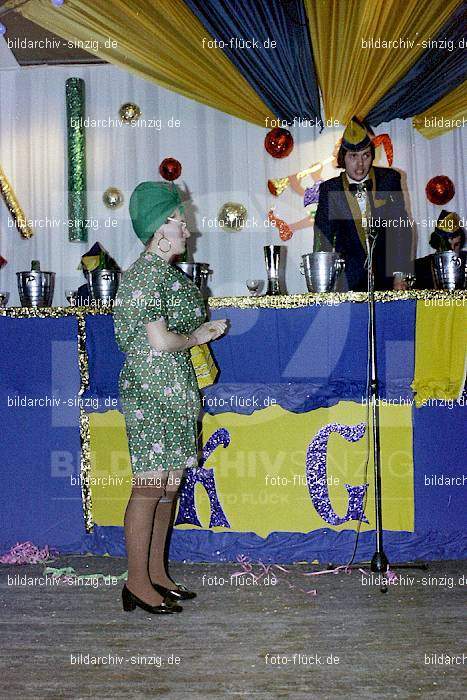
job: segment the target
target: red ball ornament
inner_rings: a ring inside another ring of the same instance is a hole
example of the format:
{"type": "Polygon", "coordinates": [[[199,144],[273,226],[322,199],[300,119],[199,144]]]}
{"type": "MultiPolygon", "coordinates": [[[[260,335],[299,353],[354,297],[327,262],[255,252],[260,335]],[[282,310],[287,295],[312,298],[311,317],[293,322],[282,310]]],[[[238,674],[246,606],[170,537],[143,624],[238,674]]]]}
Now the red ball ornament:
{"type": "Polygon", "coordinates": [[[288,156],[292,151],[294,144],[293,135],[286,129],[277,127],[268,132],[265,138],[264,144],[265,148],[270,155],[275,158],[283,158],[288,156]]]}
{"type": "Polygon", "coordinates": [[[429,180],[425,188],[427,199],[432,203],[436,205],[445,205],[455,196],[455,188],[453,183],[449,177],[441,175],[429,180]]]}
{"type": "Polygon", "coordinates": [[[169,157],[164,159],[161,163],[159,167],[159,172],[162,177],[166,180],[170,181],[174,181],[180,177],[182,171],[182,167],[179,161],[174,158],[169,157]]]}

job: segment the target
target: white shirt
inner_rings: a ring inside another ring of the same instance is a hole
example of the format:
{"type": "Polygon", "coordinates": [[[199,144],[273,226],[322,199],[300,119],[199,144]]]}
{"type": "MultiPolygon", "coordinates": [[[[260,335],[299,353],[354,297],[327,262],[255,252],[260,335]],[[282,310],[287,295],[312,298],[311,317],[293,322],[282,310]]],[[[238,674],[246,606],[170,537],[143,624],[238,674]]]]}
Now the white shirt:
{"type": "MultiPolygon", "coordinates": [[[[366,190],[365,191],[359,192],[355,195],[361,212],[362,218],[362,225],[365,226],[367,225],[367,216],[368,198],[368,194],[366,190]]],[[[360,184],[369,177],[363,179],[365,180],[358,181],[354,180],[346,173],[345,174],[347,179],[349,183],[360,184]]]]}

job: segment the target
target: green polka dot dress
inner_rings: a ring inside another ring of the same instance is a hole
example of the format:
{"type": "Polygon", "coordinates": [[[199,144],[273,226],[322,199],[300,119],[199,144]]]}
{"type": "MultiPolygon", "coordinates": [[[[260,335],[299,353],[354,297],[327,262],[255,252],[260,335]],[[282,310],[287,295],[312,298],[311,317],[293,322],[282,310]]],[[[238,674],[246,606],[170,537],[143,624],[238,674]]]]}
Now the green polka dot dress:
{"type": "Polygon", "coordinates": [[[169,331],[189,335],[207,319],[204,301],[198,289],[182,271],[163,260],[155,253],[144,251],[123,275],[114,306],[114,324],[116,341],[126,357],[119,379],[120,397],[124,415],[133,474],[157,470],[172,470],[193,467],[198,461],[198,435],[197,420],[201,407],[199,390],[189,351],[159,352],[151,347],[147,338],[145,323],[163,318],[169,331]]]}

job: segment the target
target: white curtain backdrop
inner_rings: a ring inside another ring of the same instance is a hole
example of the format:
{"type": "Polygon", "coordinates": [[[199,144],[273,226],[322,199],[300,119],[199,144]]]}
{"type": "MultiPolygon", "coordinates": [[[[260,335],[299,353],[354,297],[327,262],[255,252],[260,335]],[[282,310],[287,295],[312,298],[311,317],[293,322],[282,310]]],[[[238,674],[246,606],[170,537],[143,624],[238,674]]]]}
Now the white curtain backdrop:
{"type": "MultiPolygon", "coordinates": [[[[182,178],[176,182],[188,188],[195,208],[186,214],[192,232],[193,260],[209,262],[214,273],[209,286],[214,296],[247,294],[245,279],[254,278],[265,279],[263,244],[281,244],[277,229],[265,226],[267,211],[275,203],[277,216],[291,223],[306,216],[300,196],[289,188],[277,199],[267,192],[267,178],[284,176],[330,156],[343,128],[320,131],[313,126],[292,129],[296,145],[291,155],[283,160],[272,159],[262,145],[268,129],[251,125],[156,86],[113,66],[38,67],[0,70],[0,162],[13,187],[28,219],[36,220],[34,237],[24,241],[12,224],[6,207],[0,199],[0,252],[9,262],[0,272],[0,289],[10,291],[9,305],[19,305],[15,272],[29,269],[31,260],[40,259],[42,269],[57,272],[53,306],[65,305],[64,289],[78,287],[85,280],[77,268],[81,256],[98,240],[125,270],[143,249],[132,230],[128,212],[128,200],[135,185],[144,180],[159,179],[158,166],[162,159],[171,155],[183,164],[182,178]],[[97,120],[118,119],[118,109],[125,101],[138,103],[147,125],[88,127],[87,134],[88,216],[92,223],[87,244],[67,242],[67,170],[65,82],[68,77],[83,77],[86,87],[86,117],[97,120]],[[235,200],[247,206],[250,225],[239,233],[218,228],[215,221],[222,203],[235,200]],[[123,191],[126,203],[118,210],[108,210],[102,202],[102,193],[111,185],[123,191]],[[117,222],[116,228],[104,226],[109,217],[117,222]],[[180,127],[167,126],[170,119],[180,121],[180,127]]],[[[430,178],[441,173],[450,177],[456,185],[456,196],[446,207],[465,217],[464,172],[466,151],[461,128],[428,142],[413,129],[409,120],[397,120],[379,127],[377,133],[388,131],[394,143],[394,167],[406,174],[412,215],[418,223],[418,256],[432,252],[427,243],[432,226],[423,224],[423,220],[436,219],[441,209],[427,202],[424,187],[430,178]]],[[[300,256],[313,250],[313,228],[298,231],[287,244],[286,282],[289,293],[306,291],[304,279],[299,272],[300,256]]],[[[324,180],[339,173],[327,165],[323,172],[324,180]]],[[[385,155],[380,154],[375,164],[387,166],[385,155]]]]}

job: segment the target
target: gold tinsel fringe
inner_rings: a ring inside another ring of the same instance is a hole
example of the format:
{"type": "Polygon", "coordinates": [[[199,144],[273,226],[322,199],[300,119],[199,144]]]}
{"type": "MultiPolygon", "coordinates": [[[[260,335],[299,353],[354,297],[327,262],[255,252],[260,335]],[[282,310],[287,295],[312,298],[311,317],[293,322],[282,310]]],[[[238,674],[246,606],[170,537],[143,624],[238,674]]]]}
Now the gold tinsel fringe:
{"type": "MultiPolygon", "coordinates": [[[[90,454],[90,439],[89,416],[80,405],[80,436],[81,444],[80,477],[82,501],[86,532],[90,533],[93,529],[92,502],[92,496],[90,486],[91,467],[90,454]]],[[[81,397],[89,386],[89,369],[88,358],[86,348],[86,327],[85,312],[75,310],[78,324],[77,342],[78,344],[78,357],[80,376],[80,388],[78,393],[81,397]]]]}
{"type": "MultiPolygon", "coordinates": [[[[315,305],[322,306],[333,306],[346,302],[362,303],[367,301],[367,292],[332,292],[330,293],[306,293],[289,295],[209,297],[206,302],[210,309],[227,308],[295,308],[315,305]]],[[[61,317],[69,315],[83,316],[112,313],[112,305],[96,307],[81,306],[59,307],[42,307],[34,308],[12,307],[0,308],[0,315],[22,318],[33,317],[61,317]]],[[[385,302],[409,300],[424,300],[428,301],[441,300],[451,303],[461,299],[467,306],[467,290],[450,291],[446,290],[418,290],[396,291],[375,291],[375,301],[380,302],[385,302]]]]}
{"type": "MultiPolygon", "coordinates": [[[[290,295],[237,297],[212,297],[208,299],[208,305],[210,309],[229,308],[238,308],[242,309],[255,308],[294,308],[310,306],[333,306],[346,302],[362,303],[367,301],[368,296],[367,292],[329,292],[325,293],[307,293],[290,295]]],[[[408,300],[446,300],[463,299],[467,305],[467,293],[463,290],[448,291],[444,290],[417,290],[397,291],[375,291],[375,301],[380,302],[386,302],[408,300]]]]}

